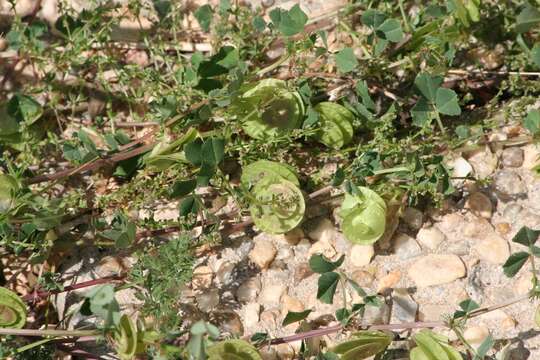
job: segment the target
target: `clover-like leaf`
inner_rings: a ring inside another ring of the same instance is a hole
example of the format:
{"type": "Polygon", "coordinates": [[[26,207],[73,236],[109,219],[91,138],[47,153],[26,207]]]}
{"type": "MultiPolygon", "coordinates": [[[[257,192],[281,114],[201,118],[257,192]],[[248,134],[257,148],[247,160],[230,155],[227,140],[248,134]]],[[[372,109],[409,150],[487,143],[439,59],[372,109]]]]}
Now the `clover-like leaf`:
{"type": "Polygon", "coordinates": [[[23,328],[26,322],[27,310],[25,305],[18,295],[4,287],[0,287],[0,328],[23,328]]]}
{"type": "Polygon", "coordinates": [[[333,262],[329,260],[320,254],[312,255],[309,261],[309,265],[312,271],[320,274],[333,271],[342,265],[345,259],[344,255],[337,260],[338,261],[333,262]]]}
{"type": "Polygon", "coordinates": [[[436,93],[435,106],[438,112],[446,115],[457,116],[461,114],[461,110],[459,106],[457,94],[453,90],[444,88],[439,88],[436,93]]]}
{"type": "Polygon", "coordinates": [[[534,135],[540,133],[540,111],[536,109],[530,111],[529,112],[523,121],[523,126],[530,132],[534,135]]]}
{"type": "Polygon", "coordinates": [[[340,210],[340,215],[343,219],[342,226],[343,233],[348,240],[354,243],[361,244],[371,244],[377,241],[384,233],[386,224],[386,205],[384,201],[378,194],[366,187],[359,187],[358,195],[346,194],[340,210]]]}
{"type": "Polygon", "coordinates": [[[237,339],[231,339],[229,340],[221,341],[216,344],[209,347],[207,351],[208,355],[208,360],[263,360],[257,349],[247,342],[243,340],[237,339]]]}
{"type": "Polygon", "coordinates": [[[0,174],[0,212],[6,212],[14,205],[15,197],[15,192],[18,190],[19,186],[16,180],[13,176],[6,174],[0,174]]]}
{"type": "Polygon", "coordinates": [[[504,274],[508,277],[514,277],[520,270],[529,258],[530,254],[527,252],[518,252],[510,255],[509,257],[503,265],[503,270],[504,274]]]}
{"type": "Polygon", "coordinates": [[[255,139],[264,139],[270,137],[274,137],[285,134],[296,128],[300,127],[304,113],[304,106],[300,96],[297,92],[289,90],[284,81],[276,79],[264,79],[257,83],[244,86],[241,91],[241,95],[231,102],[230,113],[236,116],[246,134],[255,139]]]}
{"type": "Polygon", "coordinates": [[[353,130],[352,123],[354,119],[354,115],[348,109],[341,105],[330,102],[321,102],[314,107],[314,110],[318,112],[319,118],[320,129],[315,135],[320,142],[329,147],[336,149],[340,148],[351,141],[353,136],[353,130]]]}
{"type": "Polygon", "coordinates": [[[295,170],[289,165],[266,160],[259,160],[246,166],[242,169],[241,182],[244,186],[254,185],[261,180],[271,178],[283,179],[291,182],[298,186],[300,185],[295,170]]]}
{"type": "Polygon", "coordinates": [[[282,323],[282,326],[286,326],[295,322],[301,321],[305,319],[311,312],[313,311],[309,309],[301,312],[295,312],[289,311],[284,319],[282,323]]]}
{"type": "Polygon", "coordinates": [[[303,219],[305,211],[305,202],[304,197],[301,191],[294,183],[284,179],[268,178],[257,182],[252,191],[256,200],[251,204],[250,209],[251,215],[256,226],[264,232],[272,234],[280,234],[291,230],[297,226],[303,219]]]}
{"type": "Polygon", "coordinates": [[[424,97],[430,102],[435,102],[436,98],[436,93],[442,83],[443,79],[441,76],[432,76],[428,73],[422,72],[416,76],[414,83],[417,88],[424,97]]]}
{"type": "Polygon", "coordinates": [[[398,20],[394,19],[386,19],[381,25],[377,27],[377,34],[382,38],[389,41],[394,42],[398,42],[402,40],[404,35],[400,24],[398,20]]]}
{"type": "Polygon", "coordinates": [[[522,33],[528,31],[539,23],[540,23],[540,11],[535,7],[528,3],[527,2],[525,6],[518,15],[516,19],[516,23],[515,28],[518,33],[522,33]]]}
{"type": "Polygon", "coordinates": [[[362,23],[370,27],[376,28],[380,26],[386,19],[386,15],[382,12],[377,10],[371,9],[367,9],[369,10],[364,11],[361,17],[361,19],[362,23]]]}
{"type": "Polygon", "coordinates": [[[317,297],[322,303],[332,304],[333,302],[334,295],[338,285],[340,277],[338,273],[332,272],[328,272],[323,274],[319,277],[318,284],[318,288],[317,297]]]}
{"type": "Polygon", "coordinates": [[[432,120],[433,116],[433,112],[434,110],[432,106],[426,99],[422,97],[416,103],[411,110],[412,120],[413,118],[413,124],[417,126],[422,127],[428,124],[432,120]]]}
{"type": "Polygon", "coordinates": [[[351,338],[335,346],[332,351],[342,355],[341,360],[359,360],[368,358],[382,352],[389,346],[393,339],[392,333],[390,333],[379,331],[361,331],[353,334],[351,338]]]}
{"type": "Polygon", "coordinates": [[[535,244],[538,239],[540,235],[540,230],[535,230],[530,228],[526,226],[523,226],[513,238],[512,241],[523,245],[529,247],[535,244]]]}
{"type": "Polygon", "coordinates": [[[270,17],[273,23],[279,30],[284,36],[292,36],[297,34],[303,31],[304,27],[308,20],[307,15],[303,11],[298,4],[295,4],[290,10],[286,10],[278,8],[275,9],[270,12],[270,17]]]}
{"type": "Polygon", "coordinates": [[[347,47],[341,50],[335,54],[335,59],[337,68],[340,72],[345,73],[353,71],[358,65],[358,61],[354,53],[352,48],[347,47]]]}

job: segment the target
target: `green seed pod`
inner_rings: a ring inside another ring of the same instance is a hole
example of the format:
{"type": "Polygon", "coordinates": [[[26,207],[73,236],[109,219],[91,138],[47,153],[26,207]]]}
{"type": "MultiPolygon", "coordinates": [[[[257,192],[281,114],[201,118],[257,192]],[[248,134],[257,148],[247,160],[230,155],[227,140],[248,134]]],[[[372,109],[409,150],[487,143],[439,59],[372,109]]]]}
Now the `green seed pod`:
{"type": "Polygon", "coordinates": [[[354,119],[354,115],[349,110],[343,106],[332,102],[321,102],[314,107],[314,110],[318,112],[319,118],[320,129],[316,134],[316,139],[328,147],[338,149],[342,147],[351,141],[354,133],[352,123],[354,119]]]}
{"type": "Polygon", "coordinates": [[[463,360],[461,354],[455,349],[448,344],[448,338],[442,335],[433,332],[429,330],[422,330],[416,334],[415,334],[413,338],[417,345],[410,353],[410,360],[438,360],[442,359],[449,360],[463,360]]]}
{"type": "Polygon", "coordinates": [[[0,212],[6,212],[13,206],[14,200],[14,193],[19,187],[19,186],[15,178],[10,175],[4,174],[0,174],[0,212]]]}
{"type": "Polygon", "coordinates": [[[371,244],[377,241],[383,235],[386,225],[386,205],[384,201],[378,194],[366,187],[358,187],[359,193],[355,195],[346,194],[340,210],[340,215],[342,219],[342,230],[348,240],[357,244],[371,244]]]}
{"type": "Polygon", "coordinates": [[[248,165],[242,169],[241,183],[247,187],[251,184],[253,185],[263,179],[272,178],[284,179],[293,183],[297,186],[299,186],[299,182],[295,171],[291,166],[267,160],[259,160],[248,165]]]}
{"type": "Polygon", "coordinates": [[[253,188],[252,193],[255,198],[250,208],[251,215],[256,226],[264,232],[272,234],[281,234],[291,230],[297,226],[302,220],[305,212],[305,201],[301,190],[292,182],[287,180],[272,177],[259,181],[253,188]]]}
{"type": "Polygon", "coordinates": [[[237,339],[232,339],[230,340],[222,341],[208,348],[207,352],[209,360],[262,360],[261,356],[258,352],[255,347],[243,340],[237,339]]]}
{"type": "Polygon", "coordinates": [[[231,105],[230,112],[237,117],[247,135],[256,139],[262,139],[274,137],[285,134],[291,130],[300,127],[304,113],[304,105],[298,93],[288,90],[285,81],[274,79],[264,79],[255,84],[251,84],[244,87],[240,96],[234,100],[231,105]]]}
{"type": "Polygon", "coordinates": [[[137,338],[137,328],[136,326],[127,315],[123,314],[121,318],[117,330],[116,336],[115,338],[117,354],[119,355],[120,359],[126,360],[133,359],[137,351],[137,347],[138,343],[137,338]]]}
{"type": "Polygon", "coordinates": [[[334,347],[332,351],[341,355],[341,360],[356,360],[365,359],[382,352],[389,346],[393,338],[392,334],[380,331],[359,331],[361,332],[354,333],[349,340],[343,342],[334,347]]]}
{"type": "Polygon", "coordinates": [[[0,287],[0,328],[23,328],[26,322],[26,318],[27,314],[26,307],[22,300],[13,292],[3,287],[0,287]]]}

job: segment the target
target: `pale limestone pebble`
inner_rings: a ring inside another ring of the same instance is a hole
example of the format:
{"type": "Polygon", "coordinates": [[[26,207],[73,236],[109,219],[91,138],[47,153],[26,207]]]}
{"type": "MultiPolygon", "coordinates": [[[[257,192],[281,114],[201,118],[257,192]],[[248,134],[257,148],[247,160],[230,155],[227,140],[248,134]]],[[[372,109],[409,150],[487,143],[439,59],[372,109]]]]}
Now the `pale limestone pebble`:
{"type": "Polygon", "coordinates": [[[407,260],[415,257],[421,255],[422,251],[419,244],[417,243],[415,239],[404,233],[400,233],[395,236],[394,243],[394,251],[398,257],[402,260],[407,260]]]}
{"type": "Polygon", "coordinates": [[[273,284],[265,284],[260,293],[258,298],[258,302],[264,305],[264,306],[275,307],[279,306],[281,299],[282,295],[286,292],[287,288],[286,284],[278,283],[273,284]]]}
{"type": "Polygon", "coordinates": [[[418,315],[419,320],[424,322],[435,321],[443,320],[448,314],[452,314],[455,310],[453,304],[420,304],[419,309],[419,317],[418,315]]]}
{"type": "Polygon", "coordinates": [[[240,285],[236,291],[236,297],[239,302],[249,302],[254,301],[257,297],[261,290],[261,282],[258,277],[254,277],[249,279],[245,281],[240,285]]]}
{"type": "Polygon", "coordinates": [[[373,245],[360,245],[356,244],[351,247],[349,254],[349,261],[352,266],[357,267],[362,267],[368,265],[375,254],[373,245]]]}
{"type": "Polygon", "coordinates": [[[466,221],[464,216],[458,213],[453,212],[443,215],[437,225],[440,230],[444,233],[447,239],[451,242],[458,242],[462,241],[463,237],[463,225],[466,221]]]}
{"type": "Polygon", "coordinates": [[[456,157],[446,162],[447,166],[451,169],[451,173],[452,177],[459,178],[464,178],[468,176],[468,175],[472,173],[473,169],[470,163],[462,157],[456,157]]]}
{"type": "Polygon", "coordinates": [[[197,295],[196,294],[196,299],[197,305],[200,310],[204,312],[209,312],[217,307],[219,303],[220,298],[218,289],[208,289],[203,292],[197,295]]]}
{"type": "MultiPolygon", "coordinates": [[[[158,204],[155,208],[155,210],[153,213],[153,219],[156,221],[164,221],[177,220],[179,217],[179,201],[172,201],[170,202],[158,204]]],[[[144,209],[139,212],[139,217],[142,219],[148,218],[150,213],[144,209]]]]}
{"type": "Polygon", "coordinates": [[[508,331],[512,330],[516,328],[517,324],[516,320],[505,312],[503,310],[497,309],[498,310],[491,311],[479,316],[478,319],[486,322],[490,322],[498,326],[501,330],[508,331]]]}
{"type": "Polygon", "coordinates": [[[465,208],[469,209],[476,215],[487,219],[491,218],[493,210],[493,206],[491,201],[488,196],[481,192],[474,192],[468,196],[465,204],[465,208]]]}
{"type": "Polygon", "coordinates": [[[297,285],[305,279],[309,277],[315,273],[311,270],[311,269],[308,263],[300,263],[295,266],[294,271],[294,276],[293,281],[294,279],[294,284],[297,285]]]}
{"type": "Polygon", "coordinates": [[[278,320],[280,317],[280,312],[276,309],[270,309],[272,310],[267,310],[263,311],[260,315],[260,320],[264,328],[272,329],[272,330],[277,328],[278,324],[278,320]]]}
{"type": "Polygon", "coordinates": [[[522,166],[522,165],[524,161],[524,150],[518,147],[510,147],[505,149],[504,149],[502,153],[502,163],[504,167],[513,167],[513,168],[522,166]]]}
{"type": "Polygon", "coordinates": [[[355,270],[350,276],[350,278],[354,281],[361,287],[371,287],[375,279],[375,278],[374,274],[368,271],[364,270],[355,270]]]}
{"type": "Polygon", "coordinates": [[[4,37],[0,36],[0,51],[4,51],[8,46],[7,40],[4,37]]]}
{"type": "Polygon", "coordinates": [[[419,210],[415,208],[411,207],[407,207],[403,213],[402,216],[403,221],[413,230],[417,230],[421,228],[423,224],[423,213],[419,210]]]}
{"type": "Polygon", "coordinates": [[[390,320],[391,313],[391,309],[389,305],[384,302],[382,302],[381,306],[367,306],[366,305],[364,315],[361,321],[365,324],[375,325],[382,324],[388,324],[390,320]]]}
{"type": "Polygon", "coordinates": [[[275,258],[276,260],[280,260],[286,262],[292,258],[294,257],[294,255],[292,249],[289,247],[278,247],[277,253],[275,258]]]}
{"type": "Polygon", "coordinates": [[[495,224],[495,228],[497,232],[498,233],[503,236],[505,236],[509,234],[512,229],[512,225],[506,222],[503,222],[495,224]]]}
{"type": "Polygon", "coordinates": [[[194,290],[208,288],[211,286],[214,275],[213,270],[208,266],[205,265],[197,267],[193,270],[192,281],[192,286],[194,290]]]}
{"type": "Polygon", "coordinates": [[[402,273],[398,270],[393,270],[379,279],[377,287],[377,293],[381,294],[391,289],[395,288],[400,281],[402,277],[402,273]]]}
{"type": "Polygon", "coordinates": [[[527,182],[528,192],[528,197],[527,206],[536,211],[536,212],[540,212],[540,180],[538,177],[534,177],[534,178],[527,182]]]}
{"type": "Polygon", "coordinates": [[[444,242],[446,238],[445,234],[435,226],[420,229],[417,234],[416,238],[420,245],[429,249],[434,250],[438,248],[440,244],[444,242]]]}
{"type": "Polygon", "coordinates": [[[9,0],[0,0],[0,15],[13,15],[15,14],[21,17],[21,18],[30,15],[34,11],[35,11],[40,4],[38,0],[18,0],[14,2],[15,6],[14,10],[9,0]]]}
{"type": "Polygon", "coordinates": [[[283,343],[285,344],[280,344],[275,346],[276,351],[279,359],[284,360],[294,360],[295,358],[295,351],[293,347],[289,344],[287,343],[283,343]]]}
{"type": "Polygon", "coordinates": [[[477,349],[490,334],[488,327],[484,325],[478,325],[476,326],[472,326],[466,329],[463,335],[464,337],[471,346],[477,349]]]}
{"type": "Polygon", "coordinates": [[[519,197],[525,195],[527,191],[527,187],[522,179],[516,172],[508,170],[499,170],[494,176],[494,180],[492,185],[497,195],[501,200],[506,201],[510,200],[512,198],[519,197]]]}
{"type": "Polygon", "coordinates": [[[249,256],[250,261],[257,265],[260,269],[267,269],[274,259],[277,253],[277,251],[271,240],[265,237],[259,237],[254,239],[254,248],[250,251],[249,256]]]}
{"type": "Polygon", "coordinates": [[[478,242],[473,247],[477,254],[481,259],[493,264],[502,264],[506,261],[510,254],[510,250],[509,245],[507,241],[497,234],[493,232],[478,242]]]}
{"type": "MultiPolygon", "coordinates": [[[[142,68],[148,67],[149,63],[149,57],[145,50],[140,50],[134,49],[130,49],[126,52],[125,57],[125,61],[127,64],[136,65],[142,68]]],[[[223,205],[225,205],[224,202],[223,205]]]]}
{"type": "Polygon", "coordinates": [[[332,244],[326,241],[316,241],[310,248],[308,252],[308,257],[312,257],[310,256],[317,254],[321,254],[330,259],[337,255],[337,253],[335,249],[332,245],[332,244]]]}
{"type": "Polygon", "coordinates": [[[247,303],[243,308],[243,324],[245,328],[249,330],[254,328],[258,325],[259,321],[259,317],[261,312],[261,305],[258,303],[247,303]]]}
{"type": "Polygon", "coordinates": [[[259,352],[263,360],[279,360],[279,358],[277,352],[275,348],[271,346],[264,346],[259,349],[259,352]]]}
{"type": "Polygon", "coordinates": [[[236,266],[235,263],[228,261],[223,261],[219,267],[216,272],[216,281],[219,285],[224,286],[231,284],[235,279],[234,274],[236,266]]]}
{"type": "Polygon", "coordinates": [[[281,299],[282,305],[282,315],[286,315],[289,312],[300,312],[304,311],[305,307],[303,303],[298,299],[291,296],[287,294],[284,294],[281,299]]]}
{"type": "Polygon", "coordinates": [[[312,245],[310,241],[304,237],[294,248],[295,259],[298,261],[302,261],[306,259],[309,259],[309,251],[312,245]]]}
{"type": "Polygon", "coordinates": [[[38,14],[39,17],[47,22],[52,26],[55,24],[60,15],[59,12],[58,0],[41,0],[41,8],[38,14]]]}
{"type": "Polygon", "coordinates": [[[454,281],[465,276],[466,272],[465,266],[461,259],[458,256],[449,254],[449,255],[432,254],[423,257],[415,261],[408,269],[408,275],[415,284],[419,287],[425,287],[453,282],[454,281]]]}
{"type": "Polygon", "coordinates": [[[408,292],[407,289],[395,289],[392,293],[392,316],[393,322],[415,322],[418,310],[418,305],[413,299],[408,292]]]}
{"type": "Polygon", "coordinates": [[[536,166],[540,165],[540,146],[537,144],[533,143],[531,144],[527,144],[527,145],[523,147],[524,154],[524,158],[523,162],[522,167],[526,169],[532,169],[536,166]]]}
{"type": "Polygon", "coordinates": [[[498,160],[496,155],[492,153],[487,145],[483,150],[480,150],[473,153],[467,160],[472,166],[475,174],[478,179],[485,179],[492,175],[497,168],[498,160]]]}
{"type": "Polygon", "coordinates": [[[348,254],[354,244],[352,243],[348,240],[346,238],[342,233],[338,233],[335,238],[335,242],[334,246],[336,250],[339,254],[348,254]]]}
{"type": "MultiPolygon", "coordinates": [[[[517,279],[513,287],[516,296],[528,294],[527,293],[533,288],[533,282],[532,284],[533,279],[532,275],[529,271],[525,272],[522,267],[522,270],[519,272],[524,272],[517,279]]],[[[527,264],[523,267],[527,269],[528,269],[528,265],[527,264]]]]}
{"type": "Polygon", "coordinates": [[[317,222],[314,228],[308,230],[308,235],[312,240],[316,242],[320,242],[333,243],[335,239],[336,233],[338,232],[333,223],[327,218],[324,218],[317,222]]]}
{"type": "Polygon", "coordinates": [[[279,243],[286,244],[293,246],[298,244],[304,237],[305,236],[303,230],[298,227],[284,234],[278,235],[277,234],[276,239],[279,243]]]}

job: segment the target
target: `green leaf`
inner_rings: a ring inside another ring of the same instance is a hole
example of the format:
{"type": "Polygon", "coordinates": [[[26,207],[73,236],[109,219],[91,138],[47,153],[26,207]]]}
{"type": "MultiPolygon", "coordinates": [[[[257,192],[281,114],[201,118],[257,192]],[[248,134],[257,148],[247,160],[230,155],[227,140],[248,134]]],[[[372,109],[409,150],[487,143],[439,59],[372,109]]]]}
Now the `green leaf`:
{"type": "Polygon", "coordinates": [[[247,342],[243,340],[237,339],[231,339],[229,340],[221,341],[216,344],[209,347],[208,350],[208,360],[263,360],[257,349],[247,342]]]}
{"type": "Polygon", "coordinates": [[[400,24],[398,20],[394,19],[388,19],[381,24],[381,25],[377,27],[377,31],[376,32],[378,36],[386,40],[397,43],[402,40],[404,35],[400,24]]]}
{"type": "Polygon", "coordinates": [[[453,316],[454,319],[460,318],[465,316],[467,315],[474,310],[478,309],[480,307],[476,302],[471,299],[469,299],[462,301],[459,305],[461,309],[461,310],[455,312],[453,316]]]}
{"type": "Polygon", "coordinates": [[[206,140],[205,140],[203,144],[201,149],[202,155],[202,160],[210,164],[215,165],[219,164],[224,158],[224,148],[225,140],[221,138],[211,138],[206,140]]]}
{"type": "Polygon", "coordinates": [[[461,114],[461,110],[459,106],[457,94],[453,90],[444,88],[439,88],[436,93],[435,108],[441,113],[446,115],[457,116],[461,114]]]}
{"type": "Polygon", "coordinates": [[[521,244],[525,246],[529,247],[535,244],[538,239],[540,235],[540,230],[534,230],[526,226],[523,226],[516,234],[512,239],[513,242],[521,244]]]}
{"type": "Polygon", "coordinates": [[[503,264],[503,268],[504,274],[508,277],[514,277],[520,270],[529,258],[530,254],[527,252],[518,252],[510,255],[506,262],[503,264]]]}
{"type": "Polygon", "coordinates": [[[533,63],[536,67],[536,68],[540,68],[540,43],[536,43],[531,50],[530,56],[533,63]]]}
{"type": "Polygon", "coordinates": [[[189,215],[190,214],[195,214],[198,212],[199,208],[199,203],[197,199],[194,195],[188,195],[190,196],[185,197],[180,204],[179,208],[179,212],[180,216],[185,217],[189,215]]]}
{"type": "Polygon", "coordinates": [[[216,54],[205,60],[200,62],[197,71],[198,75],[202,78],[208,78],[226,74],[237,66],[240,60],[239,55],[238,49],[232,46],[222,46],[216,54]]]}
{"type": "Polygon", "coordinates": [[[354,53],[352,48],[347,47],[341,50],[335,54],[335,59],[337,68],[340,72],[345,73],[353,71],[358,65],[358,61],[354,53]]]}
{"type": "Polygon", "coordinates": [[[323,274],[319,277],[318,284],[318,288],[317,297],[320,301],[328,304],[332,304],[335,292],[340,279],[339,273],[332,272],[328,272],[323,274]]]}
{"type": "Polygon", "coordinates": [[[413,120],[413,124],[419,127],[423,127],[429,124],[433,118],[433,113],[434,109],[428,102],[425,98],[420,98],[411,110],[411,115],[413,120]]]}
{"type": "Polygon", "coordinates": [[[495,342],[495,341],[491,335],[490,333],[488,336],[482,343],[477,350],[477,353],[473,359],[474,360],[481,360],[485,359],[486,356],[488,351],[492,348],[495,342]]]}
{"type": "Polygon", "coordinates": [[[368,83],[364,80],[360,81],[358,81],[356,85],[356,93],[361,97],[363,105],[368,109],[372,111],[376,111],[376,106],[372,99],[371,98],[367,84],[368,83]]]}
{"type": "Polygon", "coordinates": [[[19,122],[25,121],[28,124],[32,124],[40,118],[43,112],[41,105],[35,100],[31,97],[26,95],[20,94],[15,94],[9,101],[7,106],[7,110],[8,114],[14,118],[19,122]]]}
{"type": "Polygon", "coordinates": [[[277,8],[270,12],[270,17],[275,27],[285,36],[292,36],[297,34],[303,31],[304,27],[308,20],[307,16],[302,10],[298,4],[295,4],[289,11],[277,8]]]}
{"type": "Polygon", "coordinates": [[[350,315],[351,317],[351,312],[349,309],[345,308],[339,308],[341,309],[337,309],[335,313],[336,318],[342,325],[346,325],[348,322],[350,315]]]}
{"type": "Polygon", "coordinates": [[[295,312],[289,311],[284,319],[282,323],[282,326],[286,326],[295,322],[301,321],[307,318],[307,316],[313,311],[309,309],[301,312],[295,312]]]}
{"type": "Polygon", "coordinates": [[[177,181],[173,186],[170,194],[170,198],[177,198],[182,197],[189,194],[190,193],[197,187],[197,180],[195,179],[191,179],[189,180],[177,181]]]}
{"type": "Polygon", "coordinates": [[[184,146],[184,152],[187,160],[191,163],[196,166],[199,166],[202,162],[203,157],[202,150],[203,143],[201,139],[197,139],[193,141],[188,143],[184,146]]]}
{"type": "Polygon", "coordinates": [[[369,9],[365,11],[364,11],[361,17],[361,19],[362,23],[370,27],[375,28],[379,27],[386,19],[386,15],[378,10],[369,9]]]}
{"type": "Polygon", "coordinates": [[[212,9],[210,5],[206,4],[201,6],[195,11],[194,15],[203,30],[203,31],[208,32],[210,28],[211,20],[212,22],[213,13],[212,9]]]}
{"type": "Polygon", "coordinates": [[[260,16],[255,16],[253,19],[252,24],[256,30],[260,32],[264,31],[267,25],[263,18],[260,16]]]}
{"type": "Polygon", "coordinates": [[[171,2],[168,0],[152,0],[153,6],[157,13],[160,20],[162,20],[167,17],[167,16],[170,12],[171,8],[171,2]]]}
{"type": "Polygon", "coordinates": [[[360,332],[353,333],[350,339],[343,342],[334,347],[331,351],[342,355],[341,360],[357,360],[369,358],[384,351],[389,346],[393,339],[393,334],[380,331],[358,331],[360,332]]]}
{"type": "Polygon", "coordinates": [[[320,254],[316,254],[311,256],[309,263],[311,270],[315,272],[320,274],[333,271],[342,265],[346,257],[343,254],[336,262],[329,261],[327,258],[320,254]]]}
{"type": "Polygon", "coordinates": [[[540,11],[535,7],[527,3],[525,7],[521,11],[518,15],[516,19],[516,23],[515,28],[516,32],[520,33],[527,32],[535,26],[540,22],[540,11]]]}
{"type": "Polygon", "coordinates": [[[27,312],[26,306],[17,294],[4,287],[0,287],[0,328],[16,328],[18,329],[23,328],[26,322],[27,312]]]}
{"type": "Polygon", "coordinates": [[[535,109],[530,111],[529,112],[523,121],[523,126],[530,132],[534,135],[539,134],[540,132],[540,111],[535,109]]]}
{"type": "Polygon", "coordinates": [[[442,83],[443,79],[441,76],[432,76],[427,73],[423,72],[416,76],[414,83],[417,88],[420,92],[429,102],[434,103],[436,100],[437,91],[442,83]]]}
{"type": "Polygon", "coordinates": [[[0,212],[5,213],[14,206],[15,198],[15,194],[19,187],[18,183],[14,177],[10,175],[6,174],[0,174],[0,212]]]}

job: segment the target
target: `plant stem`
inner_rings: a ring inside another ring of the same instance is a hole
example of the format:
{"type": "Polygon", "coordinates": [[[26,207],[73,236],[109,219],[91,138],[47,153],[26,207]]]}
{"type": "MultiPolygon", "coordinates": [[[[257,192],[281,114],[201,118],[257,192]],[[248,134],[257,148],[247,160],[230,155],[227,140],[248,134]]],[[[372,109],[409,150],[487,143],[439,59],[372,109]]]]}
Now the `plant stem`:
{"type": "Polygon", "coordinates": [[[401,15],[403,19],[404,25],[406,32],[410,32],[411,30],[411,28],[406,15],[403,4],[403,0],[399,0],[399,7],[401,15]]]}
{"type": "Polygon", "coordinates": [[[36,329],[26,329],[4,328],[0,328],[0,335],[13,335],[17,336],[40,337],[48,336],[65,337],[73,337],[94,336],[102,334],[97,330],[62,330],[46,329],[42,330],[36,329]]]}
{"type": "Polygon", "coordinates": [[[435,118],[440,129],[442,134],[446,134],[446,132],[441,119],[439,113],[435,108],[434,110],[435,118]]]}

